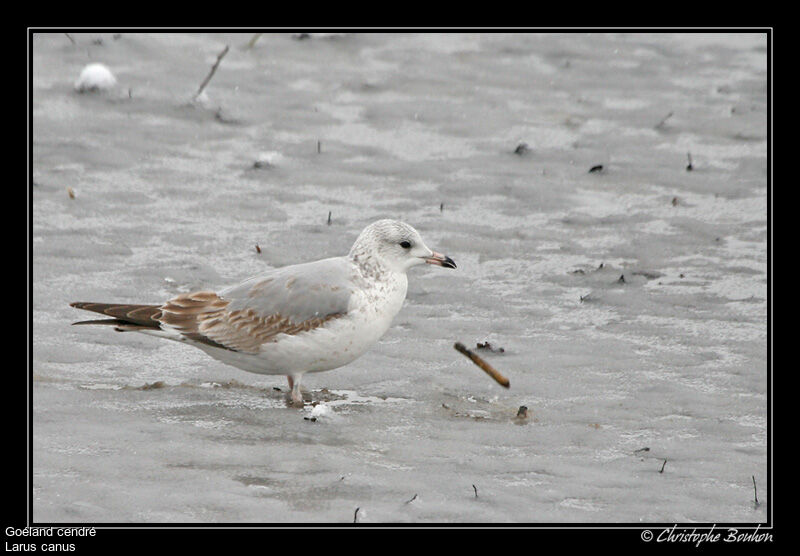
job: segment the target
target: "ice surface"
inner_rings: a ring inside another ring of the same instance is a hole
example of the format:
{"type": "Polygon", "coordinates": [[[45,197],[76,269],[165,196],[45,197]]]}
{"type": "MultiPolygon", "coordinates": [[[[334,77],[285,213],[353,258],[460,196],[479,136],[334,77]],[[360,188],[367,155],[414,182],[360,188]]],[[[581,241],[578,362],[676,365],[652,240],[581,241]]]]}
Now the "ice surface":
{"type": "MultiPolygon", "coordinates": [[[[57,34],[35,34],[33,42],[33,226],[34,520],[59,522],[351,522],[358,506],[360,522],[749,522],[766,520],[767,284],[766,38],[757,36],[611,35],[347,35],[296,41],[290,34],[264,34],[252,49],[242,49],[249,35],[129,34],[87,48],[117,70],[123,95],[76,95],[71,84],[88,55],[57,34]],[[86,316],[67,306],[70,301],[158,302],[183,291],[221,288],[269,268],[346,253],[362,227],[381,217],[403,218],[420,230],[428,245],[455,258],[459,269],[413,268],[406,305],[379,346],[345,368],[304,378],[313,407],[288,408],[286,379],[248,374],[209,359],[199,350],[145,336],[69,324],[86,316]],[[483,355],[512,382],[505,391],[451,346],[488,341],[506,351],[483,355]],[[191,104],[191,97],[225,43],[232,46],[207,88],[214,108],[191,104]],[[760,507],[753,508],[752,475],[758,480],[760,507]],[[515,419],[520,405],[529,407],[528,420],[515,419]],[[518,142],[528,143],[529,152],[514,154],[518,142]]],[[[79,44],[90,44],[93,35],[73,35],[79,44]]]]}

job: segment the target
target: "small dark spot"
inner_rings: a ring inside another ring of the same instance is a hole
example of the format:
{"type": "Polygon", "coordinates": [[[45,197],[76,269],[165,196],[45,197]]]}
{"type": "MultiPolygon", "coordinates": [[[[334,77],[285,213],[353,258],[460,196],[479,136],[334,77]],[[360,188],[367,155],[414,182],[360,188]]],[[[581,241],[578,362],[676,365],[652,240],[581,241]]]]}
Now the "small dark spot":
{"type": "Polygon", "coordinates": [[[604,167],[602,164],[599,164],[594,166],[589,169],[589,173],[595,173],[602,172],[604,167]]]}
{"type": "Polygon", "coordinates": [[[677,206],[679,201],[677,197],[673,197],[671,201],[672,206],[677,206]]]}
{"type": "Polygon", "coordinates": [[[527,418],[528,416],[528,408],[523,405],[519,407],[518,412],[516,416],[519,418],[527,418]]]}
{"type": "Polygon", "coordinates": [[[693,166],[692,161],[691,154],[687,152],[687,155],[688,163],[686,167],[686,171],[691,171],[693,170],[693,166]]]}
{"type": "Polygon", "coordinates": [[[258,254],[261,254],[262,251],[259,245],[257,244],[256,243],[255,248],[258,254]]]}
{"type": "Polygon", "coordinates": [[[102,46],[103,44],[103,40],[100,38],[96,38],[98,39],[93,39],[92,42],[93,45],[102,46]]]}
{"type": "Polygon", "coordinates": [[[215,112],[214,116],[215,120],[221,123],[226,124],[231,124],[233,125],[241,123],[239,122],[241,121],[235,118],[225,115],[221,107],[215,112]]]}
{"type": "Polygon", "coordinates": [[[529,152],[530,148],[528,147],[527,143],[522,142],[517,145],[513,153],[521,156],[529,152]]]}
{"type": "Polygon", "coordinates": [[[604,268],[604,263],[601,262],[598,267],[598,270],[604,268]]]}
{"type": "Polygon", "coordinates": [[[577,269],[569,272],[576,274],[585,274],[585,271],[581,269],[577,269]]]}
{"type": "Polygon", "coordinates": [[[443,212],[444,204],[445,203],[441,203],[440,206],[440,212],[443,212]]]}
{"type": "Polygon", "coordinates": [[[625,283],[626,281],[624,277],[624,275],[620,275],[619,279],[616,281],[619,283],[625,283]]]}
{"type": "Polygon", "coordinates": [[[682,272],[680,275],[679,273],[679,278],[684,278],[685,276],[682,272]]]}
{"type": "Polygon", "coordinates": [[[293,38],[300,41],[303,40],[310,39],[311,35],[308,33],[298,33],[293,35],[293,38]]]}
{"type": "Polygon", "coordinates": [[[304,420],[311,421],[311,422],[315,422],[317,420],[316,417],[304,417],[304,420]]]}
{"type": "Polygon", "coordinates": [[[274,392],[275,391],[282,392],[281,388],[277,387],[273,387],[274,392]]]}
{"type": "Polygon", "coordinates": [[[487,350],[494,353],[503,353],[505,352],[504,348],[500,347],[499,348],[495,348],[487,341],[483,343],[476,343],[476,349],[483,350],[487,350]]]}
{"type": "Polygon", "coordinates": [[[663,275],[657,272],[641,271],[636,271],[631,274],[642,276],[650,280],[651,280],[659,277],[663,275]]]}

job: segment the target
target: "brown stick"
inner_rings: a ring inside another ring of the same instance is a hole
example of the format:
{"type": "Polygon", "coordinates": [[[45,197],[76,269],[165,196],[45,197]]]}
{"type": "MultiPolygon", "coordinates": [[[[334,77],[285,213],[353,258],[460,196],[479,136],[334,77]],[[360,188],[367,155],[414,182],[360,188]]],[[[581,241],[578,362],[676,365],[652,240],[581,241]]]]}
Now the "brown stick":
{"type": "Polygon", "coordinates": [[[454,347],[455,349],[469,358],[475,364],[490,376],[498,383],[505,388],[510,388],[510,381],[500,373],[480,357],[467,348],[460,342],[455,342],[454,347]]]}
{"type": "Polygon", "coordinates": [[[207,85],[213,76],[217,69],[222,59],[227,53],[230,47],[227,44],[224,49],[218,56],[216,61],[212,67],[209,73],[200,86],[195,96],[195,100],[200,96],[207,85]]]}

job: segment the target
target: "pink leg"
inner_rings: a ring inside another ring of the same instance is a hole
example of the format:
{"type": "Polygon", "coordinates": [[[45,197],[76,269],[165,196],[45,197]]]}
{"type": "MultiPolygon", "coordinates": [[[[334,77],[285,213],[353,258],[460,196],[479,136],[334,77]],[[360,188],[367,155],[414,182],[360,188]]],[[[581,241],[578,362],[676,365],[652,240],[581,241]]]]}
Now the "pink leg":
{"type": "Polygon", "coordinates": [[[300,383],[299,376],[296,381],[291,375],[287,375],[288,382],[291,389],[291,397],[293,404],[298,405],[303,405],[304,403],[300,389],[300,383]]]}

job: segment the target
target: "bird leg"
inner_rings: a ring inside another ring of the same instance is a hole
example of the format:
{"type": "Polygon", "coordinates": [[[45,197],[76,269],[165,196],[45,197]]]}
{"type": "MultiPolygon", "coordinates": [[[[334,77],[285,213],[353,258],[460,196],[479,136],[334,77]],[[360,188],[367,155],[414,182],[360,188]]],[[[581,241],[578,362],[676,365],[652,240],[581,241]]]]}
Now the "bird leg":
{"type": "Polygon", "coordinates": [[[291,390],[291,399],[293,404],[302,406],[304,404],[302,396],[300,389],[300,377],[298,376],[296,381],[292,375],[287,375],[288,383],[291,390]]]}

